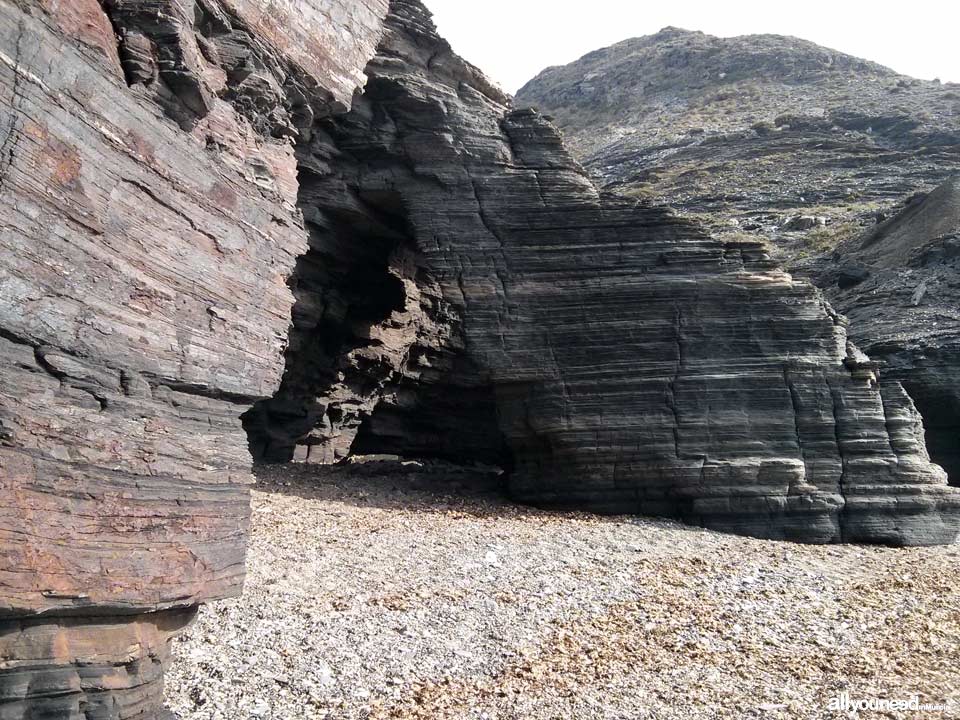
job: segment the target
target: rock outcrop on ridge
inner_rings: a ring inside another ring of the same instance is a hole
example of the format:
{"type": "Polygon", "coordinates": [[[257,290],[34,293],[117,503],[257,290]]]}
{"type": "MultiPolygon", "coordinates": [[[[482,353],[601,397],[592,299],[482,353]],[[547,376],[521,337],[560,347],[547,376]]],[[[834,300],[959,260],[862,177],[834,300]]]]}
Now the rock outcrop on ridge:
{"type": "Polygon", "coordinates": [[[827,291],[834,304],[851,319],[851,336],[874,358],[885,362],[882,376],[902,382],[924,417],[927,444],[936,461],[947,469],[952,484],[960,485],[960,176],[956,176],[932,192],[912,197],[898,214],[859,236],[848,240],[812,266],[815,278],[827,291]]]}
{"type": "Polygon", "coordinates": [[[198,603],[239,593],[243,579],[251,461],[240,415],[279,386],[292,297],[285,281],[307,246],[297,199],[297,167],[289,136],[301,138],[318,115],[345,110],[380,37],[387,2],[273,2],[269,19],[261,3],[236,0],[164,1],[0,0],[0,664],[0,718],[156,718],[162,706],[162,673],[169,639],[194,617],[198,603]]]}
{"type": "Polygon", "coordinates": [[[879,65],[792,37],[762,35],[722,38],[676,28],[666,28],[653,35],[630,39],[588,54],[569,65],[547,68],[517,92],[517,106],[534,106],[555,118],[573,152],[606,188],[655,199],[699,219],[717,233],[728,234],[746,231],[766,237],[785,258],[814,253],[838,234],[856,235],[859,223],[921,188],[932,189],[960,168],[960,85],[913,79],[879,65]],[[798,217],[814,218],[813,233],[798,233],[804,223],[798,217]]]}
{"type": "Polygon", "coordinates": [[[898,384],[879,389],[875,365],[848,342],[846,327],[813,287],[779,271],[758,239],[720,241],[662,208],[601,194],[565,149],[557,129],[536,112],[511,110],[505,97],[438,38],[423,6],[409,0],[394,0],[378,56],[368,65],[366,89],[350,113],[318,124],[309,144],[300,146],[301,203],[310,231],[310,251],[296,273],[298,305],[282,391],[247,419],[257,449],[308,461],[331,462],[357,448],[376,452],[383,437],[395,452],[417,454],[423,436],[472,460],[468,447],[481,448],[508,466],[509,491],[519,501],[554,506],[672,516],[710,527],[760,536],[817,542],[858,541],[911,545],[955,540],[960,497],[926,456],[918,414],[898,384]],[[381,278],[358,294],[351,265],[360,251],[377,255],[381,278]],[[459,423],[476,408],[468,432],[452,440],[435,403],[439,396],[459,423]],[[499,434],[503,449],[482,445],[499,434]]]}

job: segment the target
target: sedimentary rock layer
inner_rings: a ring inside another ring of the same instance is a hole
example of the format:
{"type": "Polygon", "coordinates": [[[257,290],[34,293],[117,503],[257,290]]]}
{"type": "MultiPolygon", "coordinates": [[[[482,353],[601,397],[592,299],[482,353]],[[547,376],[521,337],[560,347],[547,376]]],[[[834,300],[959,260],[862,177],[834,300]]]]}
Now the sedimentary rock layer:
{"type": "Polygon", "coordinates": [[[104,5],[119,37],[119,55],[129,84],[146,88],[170,115],[188,127],[211,112],[223,97],[257,129],[277,136],[295,136],[309,128],[316,117],[347,110],[355,90],[361,83],[363,65],[372,54],[379,36],[375,31],[386,11],[386,0],[309,0],[305,2],[248,0],[104,0],[104,5]]]}
{"type": "Polygon", "coordinates": [[[516,499],[548,505],[667,515],[716,528],[776,538],[921,544],[954,540],[960,501],[926,455],[917,413],[898,384],[878,387],[875,365],[848,343],[845,326],[813,288],[779,271],[757,241],[718,241],[663,209],[601,195],[564,148],[556,128],[535,112],[511,112],[508,99],[437,37],[426,9],[413,0],[395,0],[378,56],[366,67],[367,91],[341,118],[381,31],[386,3],[126,0],[0,1],[0,644],[0,718],[157,718],[168,642],[204,601],[237,593],[242,585],[250,460],[241,414],[258,453],[329,463],[353,452],[419,453],[505,464],[516,499]]]}
{"type": "Polygon", "coordinates": [[[960,169],[960,85],[908,78],[887,68],[794,38],[763,36],[719,38],[669,27],[654,35],[633,39],[590,53],[572,64],[545,69],[518,93],[517,104],[533,105],[554,116],[572,148],[606,188],[660,198],[682,212],[697,215],[719,236],[753,233],[770,240],[777,256],[788,260],[790,269],[811,277],[852,320],[851,336],[871,356],[887,362],[883,377],[903,381],[923,415],[933,459],[947,468],[954,484],[960,484],[960,403],[954,389],[960,376],[960,354],[957,349],[955,268],[950,251],[960,225],[948,183],[921,205],[915,193],[932,191],[960,169]],[[914,201],[897,222],[885,222],[891,206],[911,195],[914,201]]]}
{"type": "Polygon", "coordinates": [[[927,444],[934,459],[947,469],[952,484],[960,486],[960,302],[960,175],[927,194],[916,195],[890,219],[867,232],[848,241],[814,265],[816,281],[824,287],[838,308],[852,319],[851,334],[870,355],[885,362],[883,376],[902,382],[922,413],[926,429],[927,444]]]}
{"type": "MultiPolygon", "coordinates": [[[[950,542],[957,536],[960,495],[946,486],[944,472],[927,459],[918,415],[899,386],[880,391],[875,366],[848,342],[845,325],[813,287],[778,270],[758,240],[717,241],[664,209],[601,195],[564,148],[557,129],[534,111],[509,111],[506,98],[437,37],[427,13],[417,2],[395,0],[378,56],[368,67],[367,89],[348,115],[321,124],[299,151],[312,176],[300,201],[307,218],[318,218],[311,247],[330,250],[339,236],[330,219],[349,217],[354,227],[382,227],[388,215],[403,234],[390,242],[406,247],[424,287],[438,286],[447,319],[456,318],[465,354],[496,399],[496,421],[511,460],[510,491],[521,502],[674,516],[699,525],[769,537],[825,542],[842,540],[907,544],[950,542]]],[[[350,451],[326,417],[301,443],[300,456],[328,459],[350,451]]],[[[286,376],[316,395],[313,417],[325,417],[327,385],[308,386],[316,353],[291,350],[286,376]]],[[[315,288],[301,287],[300,304],[321,309],[334,282],[321,280],[315,288]]],[[[355,364],[350,343],[334,380],[355,364]]],[[[354,415],[355,426],[378,407],[374,398],[354,415]]],[[[376,391],[388,390],[402,364],[392,366],[376,391]]],[[[265,431],[283,442],[285,429],[268,418],[265,431]]],[[[321,339],[303,322],[304,344],[321,339]]],[[[459,351],[449,336],[440,340],[459,351]]]]}
{"type": "Polygon", "coordinates": [[[0,718],[150,718],[159,712],[167,640],[191,618],[197,603],[238,593],[243,580],[250,460],[240,415],[278,387],[293,296],[285,282],[307,245],[297,202],[296,162],[289,138],[321,114],[345,108],[381,31],[385,3],[286,3],[264,18],[266,6],[251,2],[105,2],[36,2],[0,0],[0,718]],[[306,64],[307,39],[328,49],[306,64]]]}

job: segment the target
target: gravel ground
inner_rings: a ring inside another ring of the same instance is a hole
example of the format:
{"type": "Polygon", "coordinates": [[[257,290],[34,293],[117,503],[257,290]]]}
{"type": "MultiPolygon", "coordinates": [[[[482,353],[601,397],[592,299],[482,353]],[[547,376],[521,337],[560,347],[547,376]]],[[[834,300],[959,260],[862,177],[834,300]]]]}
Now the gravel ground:
{"type": "Polygon", "coordinates": [[[326,469],[289,466],[261,471],[253,499],[253,524],[245,596],[208,607],[175,648],[177,659],[168,677],[168,704],[186,720],[456,718],[511,720],[782,718],[841,717],[826,706],[845,689],[853,699],[920,697],[921,702],[949,705],[945,711],[860,713],[859,718],[960,718],[960,585],[956,580],[960,547],[896,550],[857,546],[814,547],[745,539],[659,521],[544,512],[510,505],[491,489],[492,475],[435,465],[374,463],[326,469]]]}

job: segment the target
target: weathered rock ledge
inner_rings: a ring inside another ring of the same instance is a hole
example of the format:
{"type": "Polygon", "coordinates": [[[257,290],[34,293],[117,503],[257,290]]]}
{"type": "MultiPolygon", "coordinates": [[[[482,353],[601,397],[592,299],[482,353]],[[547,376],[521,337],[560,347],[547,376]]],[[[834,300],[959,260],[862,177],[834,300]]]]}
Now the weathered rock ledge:
{"type": "Polygon", "coordinates": [[[847,241],[811,265],[814,281],[825,288],[833,303],[851,319],[851,333],[857,343],[878,360],[884,362],[883,377],[902,383],[921,411],[926,429],[926,441],[932,457],[948,471],[952,485],[960,484],[960,283],[960,176],[956,176],[929,193],[914,195],[892,218],[847,241]]]}

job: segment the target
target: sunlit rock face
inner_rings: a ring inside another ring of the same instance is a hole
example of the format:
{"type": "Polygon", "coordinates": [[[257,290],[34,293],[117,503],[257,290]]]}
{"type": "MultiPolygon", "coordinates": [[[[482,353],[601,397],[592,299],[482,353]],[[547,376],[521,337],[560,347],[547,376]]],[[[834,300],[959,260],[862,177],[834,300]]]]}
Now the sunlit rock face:
{"type": "Polygon", "coordinates": [[[298,308],[282,391],[254,413],[254,443],[270,459],[332,462],[356,451],[424,452],[424,435],[445,453],[499,458],[508,468],[509,491],[517,500],[544,505],[672,516],[709,527],[760,536],[818,542],[854,541],[911,544],[950,542],[957,536],[958,496],[926,454],[918,415],[900,386],[879,387],[876,365],[849,343],[845,325],[810,284],[796,281],[771,262],[759,240],[718,241],[663,209],[601,195],[567,153],[555,128],[536,112],[510,110],[508,100],[437,37],[426,11],[416,2],[396,1],[378,55],[367,68],[367,88],[349,114],[321,123],[298,152],[304,175],[300,201],[311,232],[311,263],[297,274],[298,308]],[[351,278],[358,251],[377,254],[380,282],[358,286],[351,278]],[[439,394],[455,424],[434,412],[439,394]]]}
{"type": "Polygon", "coordinates": [[[316,118],[347,109],[380,36],[386,1],[275,3],[242,2],[25,1],[0,2],[0,552],[0,713],[3,718],[147,718],[159,715],[169,640],[194,616],[198,603],[239,593],[243,579],[251,460],[240,416],[255,402],[279,386],[293,297],[286,281],[307,244],[297,199],[296,142],[303,142],[316,118]]]}

